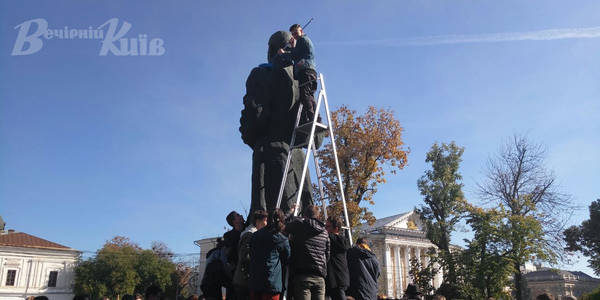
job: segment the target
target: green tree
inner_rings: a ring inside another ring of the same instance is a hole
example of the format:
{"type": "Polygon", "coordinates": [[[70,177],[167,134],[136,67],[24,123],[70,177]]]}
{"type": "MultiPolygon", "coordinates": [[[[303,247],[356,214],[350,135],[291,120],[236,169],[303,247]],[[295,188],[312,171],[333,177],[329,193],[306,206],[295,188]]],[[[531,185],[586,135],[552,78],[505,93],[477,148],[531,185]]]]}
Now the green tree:
{"type": "MultiPolygon", "coordinates": [[[[420,206],[417,211],[427,226],[427,236],[432,243],[438,247],[444,275],[444,283],[455,291],[459,290],[455,271],[456,267],[450,247],[451,234],[462,217],[465,202],[462,190],[461,176],[459,170],[461,159],[464,149],[453,142],[449,144],[443,143],[439,146],[436,142],[426,156],[426,162],[431,163],[431,169],[425,171],[425,175],[420,178],[417,183],[420,192],[424,199],[425,204],[420,206]]],[[[452,298],[456,296],[452,291],[447,297],[452,298]]]]}
{"type": "Polygon", "coordinates": [[[544,163],[545,151],[541,145],[532,143],[522,136],[514,136],[499,152],[497,156],[490,159],[488,163],[485,182],[479,185],[480,196],[488,203],[506,210],[506,217],[504,221],[508,231],[506,238],[508,245],[507,257],[511,262],[513,268],[514,290],[514,297],[519,300],[525,298],[525,286],[520,269],[534,257],[538,260],[554,262],[562,257],[563,245],[562,234],[565,222],[566,210],[570,208],[568,204],[569,197],[557,191],[554,175],[545,168],[544,163]]]}
{"type": "Polygon", "coordinates": [[[492,209],[486,210],[478,207],[468,206],[468,216],[465,221],[471,226],[474,235],[471,241],[466,240],[468,248],[460,253],[459,264],[459,276],[464,284],[461,284],[461,294],[468,299],[486,299],[490,297],[499,298],[507,298],[510,296],[504,292],[504,288],[510,285],[510,276],[512,272],[512,266],[511,261],[507,257],[509,250],[507,239],[509,231],[505,224],[506,216],[506,211],[499,209],[492,209]]]}
{"type": "Polygon", "coordinates": [[[126,294],[131,294],[134,292],[136,285],[139,280],[139,277],[135,269],[136,256],[140,248],[137,244],[131,242],[128,238],[120,237],[116,237],[112,240],[107,242],[103,248],[98,251],[95,258],[97,265],[97,275],[104,279],[103,284],[107,287],[110,297],[117,297],[126,294]]]}
{"type": "MultiPolygon", "coordinates": [[[[333,130],[336,136],[336,144],[339,164],[350,221],[352,226],[358,226],[362,220],[371,224],[376,220],[364,203],[374,204],[373,196],[377,191],[377,186],[385,182],[386,171],[394,174],[405,167],[407,160],[408,149],[405,148],[402,138],[403,129],[391,110],[369,107],[366,113],[358,116],[356,111],[349,109],[346,105],[331,113],[333,130]]],[[[327,199],[336,199],[330,202],[331,214],[342,216],[342,205],[340,199],[338,181],[331,143],[319,150],[320,166],[327,199]]]]}
{"type": "Polygon", "coordinates": [[[96,299],[104,295],[108,295],[108,288],[105,283],[104,278],[101,278],[97,275],[99,271],[99,267],[98,264],[91,260],[86,260],[79,263],[75,270],[75,283],[74,290],[75,294],[91,295],[89,296],[93,299],[96,299]]]}
{"type": "Polygon", "coordinates": [[[138,274],[140,279],[136,286],[136,292],[144,292],[150,285],[154,284],[159,286],[165,291],[173,285],[172,279],[172,275],[175,271],[175,264],[170,261],[170,260],[160,256],[152,250],[143,250],[138,253],[135,263],[135,269],[138,274]]]}
{"type": "Polygon", "coordinates": [[[118,236],[107,242],[103,247],[97,251],[95,257],[80,262],[75,270],[75,284],[74,289],[76,294],[86,294],[94,298],[105,296],[116,298],[126,294],[137,292],[143,293],[150,284],[156,284],[165,289],[173,285],[171,276],[175,271],[175,265],[168,259],[160,256],[152,250],[144,250],[124,236],[118,236]]]}
{"type": "Polygon", "coordinates": [[[591,292],[582,296],[581,299],[582,300],[600,300],[600,287],[595,289],[591,292]]]}
{"type": "Polygon", "coordinates": [[[433,285],[433,280],[440,270],[439,269],[440,264],[439,259],[434,248],[429,248],[426,254],[427,259],[428,257],[426,264],[414,257],[410,259],[410,265],[409,274],[414,282],[419,288],[422,293],[426,295],[432,295],[436,289],[433,285]]]}
{"type": "Polygon", "coordinates": [[[589,211],[590,218],[584,221],[578,226],[572,226],[564,231],[564,239],[567,244],[566,251],[579,251],[589,258],[589,265],[594,271],[595,275],[600,275],[600,198],[590,204],[589,211]]]}

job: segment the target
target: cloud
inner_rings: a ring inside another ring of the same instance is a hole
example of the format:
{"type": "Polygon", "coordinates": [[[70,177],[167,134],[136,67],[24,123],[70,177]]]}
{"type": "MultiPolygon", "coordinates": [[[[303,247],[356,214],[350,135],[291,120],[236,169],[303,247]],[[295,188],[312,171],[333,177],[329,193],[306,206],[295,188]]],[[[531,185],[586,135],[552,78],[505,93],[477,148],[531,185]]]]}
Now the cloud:
{"type": "Polygon", "coordinates": [[[579,28],[551,29],[535,31],[479,34],[471,35],[443,35],[420,37],[410,38],[363,40],[337,41],[328,41],[320,42],[319,45],[336,46],[380,46],[397,47],[426,46],[450,44],[479,43],[487,43],[513,41],[540,41],[566,39],[591,38],[600,38],[600,27],[589,27],[587,28],[579,28]]]}

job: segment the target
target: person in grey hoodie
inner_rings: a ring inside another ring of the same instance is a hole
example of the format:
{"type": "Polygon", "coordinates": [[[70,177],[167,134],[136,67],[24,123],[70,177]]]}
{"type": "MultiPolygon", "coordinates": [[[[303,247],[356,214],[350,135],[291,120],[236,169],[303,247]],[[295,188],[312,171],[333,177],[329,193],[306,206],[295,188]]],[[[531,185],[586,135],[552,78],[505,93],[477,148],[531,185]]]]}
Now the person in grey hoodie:
{"type": "Polygon", "coordinates": [[[256,210],[252,215],[252,220],[254,220],[254,224],[249,225],[240,235],[240,239],[238,247],[238,263],[237,263],[233,278],[233,283],[236,293],[236,300],[246,300],[250,299],[250,292],[248,288],[250,257],[250,252],[251,240],[254,233],[267,225],[267,220],[268,214],[263,210],[256,210]]]}

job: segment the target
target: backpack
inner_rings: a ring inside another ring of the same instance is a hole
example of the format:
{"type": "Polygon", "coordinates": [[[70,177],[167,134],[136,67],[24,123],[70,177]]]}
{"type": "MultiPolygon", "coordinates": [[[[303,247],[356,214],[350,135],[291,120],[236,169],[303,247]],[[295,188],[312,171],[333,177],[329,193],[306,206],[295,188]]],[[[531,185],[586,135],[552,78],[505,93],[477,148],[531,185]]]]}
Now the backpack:
{"type": "Polygon", "coordinates": [[[231,280],[230,276],[227,275],[230,268],[229,264],[227,261],[227,248],[219,244],[218,246],[210,250],[207,254],[206,266],[201,283],[201,288],[204,294],[209,294],[214,293],[218,290],[220,290],[222,286],[226,286],[230,284],[231,280]]]}
{"type": "Polygon", "coordinates": [[[257,141],[268,132],[268,117],[270,113],[270,107],[272,82],[272,66],[269,64],[263,64],[251,70],[246,82],[246,94],[243,98],[243,102],[244,108],[241,112],[240,125],[239,130],[241,134],[243,142],[252,148],[256,145],[257,141]]]}

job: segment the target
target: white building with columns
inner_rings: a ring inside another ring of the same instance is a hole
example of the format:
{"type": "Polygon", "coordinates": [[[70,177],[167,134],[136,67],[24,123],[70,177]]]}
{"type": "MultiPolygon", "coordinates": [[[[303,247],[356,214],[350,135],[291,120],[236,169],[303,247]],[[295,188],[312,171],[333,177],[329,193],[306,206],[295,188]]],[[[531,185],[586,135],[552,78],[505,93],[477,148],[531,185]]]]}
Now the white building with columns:
{"type": "MultiPolygon", "coordinates": [[[[379,294],[389,298],[401,298],[408,284],[412,282],[409,274],[410,264],[410,259],[414,257],[418,259],[424,264],[428,263],[426,255],[427,250],[431,247],[435,247],[426,237],[426,231],[424,225],[419,216],[415,211],[409,212],[378,219],[373,225],[363,225],[360,230],[364,236],[368,237],[372,243],[372,249],[378,258],[381,271],[381,275],[378,282],[379,288],[379,294]]],[[[437,288],[442,284],[442,278],[441,271],[433,281],[433,286],[437,288]]]]}
{"type": "Polygon", "coordinates": [[[46,296],[51,300],[69,300],[73,298],[74,269],[80,255],[79,251],[35,236],[20,232],[0,230],[0,300],[23,300],[30,296],[46,296]]]}

